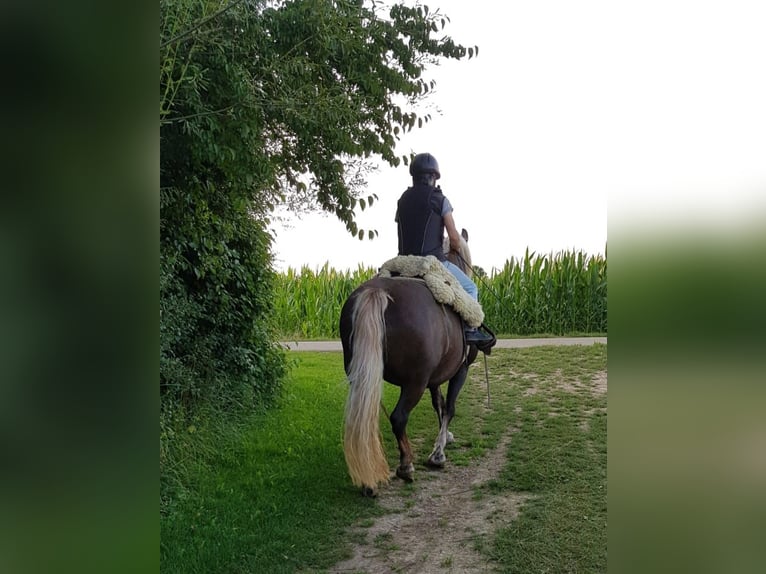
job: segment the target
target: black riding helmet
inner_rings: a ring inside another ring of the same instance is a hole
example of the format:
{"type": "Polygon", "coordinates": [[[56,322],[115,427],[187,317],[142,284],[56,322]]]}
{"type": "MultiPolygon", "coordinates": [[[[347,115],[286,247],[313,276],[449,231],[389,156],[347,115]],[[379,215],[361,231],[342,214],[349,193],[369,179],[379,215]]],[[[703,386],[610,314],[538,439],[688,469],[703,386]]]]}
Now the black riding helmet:
{"type": "Polygon", "coordinates": [[[409,172],[415,182],[421,179],[429,179],[433,178],[433,181],[438,180],[440,177],[439,165],[435,157],[428,153],[422,153],[416,155],[410,164],[409,172]]]}

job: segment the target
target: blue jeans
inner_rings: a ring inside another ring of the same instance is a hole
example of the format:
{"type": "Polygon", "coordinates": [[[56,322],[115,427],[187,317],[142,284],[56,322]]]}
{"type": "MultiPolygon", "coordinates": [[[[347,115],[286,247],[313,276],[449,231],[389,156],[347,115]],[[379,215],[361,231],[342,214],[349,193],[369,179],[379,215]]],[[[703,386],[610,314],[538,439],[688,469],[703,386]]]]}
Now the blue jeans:
{"type": "Polygon", "coordinates": [[[478,301],[478,289],[475,283],[458,267],[450,261],[445,260],[441,262],[458,280],[460,284],[464,289],[474,300],[478,301]]]}

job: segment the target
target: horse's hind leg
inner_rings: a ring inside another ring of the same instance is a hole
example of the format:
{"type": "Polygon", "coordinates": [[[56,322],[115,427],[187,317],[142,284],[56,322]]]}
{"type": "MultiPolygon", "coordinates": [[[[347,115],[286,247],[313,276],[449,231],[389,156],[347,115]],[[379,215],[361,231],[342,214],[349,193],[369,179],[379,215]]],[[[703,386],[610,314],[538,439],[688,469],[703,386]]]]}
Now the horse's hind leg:
{"type": "Polygon", "coordinates": [[[442,468],[447,460],[444,451],[446,444],[454,441],[453,434],[448,430],[449,424],[454,416],[456,400],[467,376],[467,366],[463,365],[460,369],[450,381],[449,384],[446,404],[443,398],[441,391],[437,388],[434,392],[432,388],[432,402],[439,418],[440,426],[438,435],[435,442],[433,450],[429,456],[426,464],[431,467],[442,468]]]}
{"type": "Polygon", "coordinates": [[[406,432],[406,426],[409,418],[409,414],[419,401],[425,389],[425,385],[418,390],[407,390],[402,386],[400,397],[390,417],[393,432],[397,440],[400,453],[400,463],[396,471],[396,476],[408,482],[412,482],[414,472],[414,468],[412,450],[406,432]]]}
{"type": "Polygon", "coordinates": [[[454,438],[453,433],[445,429],[446,431],[446,437],[442,436],[443,432],[442,427],[443,420],[446,413],[446,404],[440,386],[432,387],[430,389],[433,407],[437,417],[439,432],[434,447],[435,451],[441,443],[443,451],[444,445],[454,442],[454,438]]]}

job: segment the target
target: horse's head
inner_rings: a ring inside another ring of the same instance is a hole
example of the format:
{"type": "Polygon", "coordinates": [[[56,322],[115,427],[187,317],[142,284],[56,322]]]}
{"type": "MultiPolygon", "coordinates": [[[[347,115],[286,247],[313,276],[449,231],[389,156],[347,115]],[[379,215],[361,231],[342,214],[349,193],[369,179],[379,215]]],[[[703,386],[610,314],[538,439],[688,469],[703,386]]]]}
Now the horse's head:
{"type": "Polygon", "coordinates": [[[470,250],[468,246],[468,234],[464,227],[461,231],[461,236],[460,247],[458,251],[451,249],[449,238],[445,236],[443,242],[443,248],[448,260],[459,267],[468,277],[472,277],[472,262],[470,250]]]}

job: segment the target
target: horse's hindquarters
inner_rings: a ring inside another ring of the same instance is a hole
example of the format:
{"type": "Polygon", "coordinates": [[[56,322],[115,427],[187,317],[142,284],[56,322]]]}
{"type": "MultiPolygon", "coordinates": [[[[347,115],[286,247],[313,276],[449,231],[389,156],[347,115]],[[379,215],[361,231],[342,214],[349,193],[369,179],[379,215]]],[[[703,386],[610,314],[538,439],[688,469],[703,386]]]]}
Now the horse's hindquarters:
{"type": "Polygon", "coordinates": [[[379,483],[388,480],[388,465],[380,442],[378,421],[383,378],[401,388],[400,398],[390,417],[400,452],[400,463],[396,474],[406,480],[412,480],[412,452],[406,434],[406,426],[409,415],[427,388],[437,387],[454,376],[463,364],[464,352],[462,323],[455,312],[438,303],[422,281],[402,278],[374,278],[356,289],[343,306],[339,325],[344,354],[344,364],[350,385],[345,415],[344,452],[353,483],[362,487],[364,492],[373,491],[379,483]]]}
{"type": "Polygon", "coordinates": [[[423,281],[400,279],[387,279],[386,288],[393,300],[386,311],[386,346],[385,379],[399,387],[413,384],[410,379],[417,378],[425,386],[446,381],[456,372],[462,362],[463,346],[463,330],[461,320],[451,308],[437,302],[423,281]]]}

